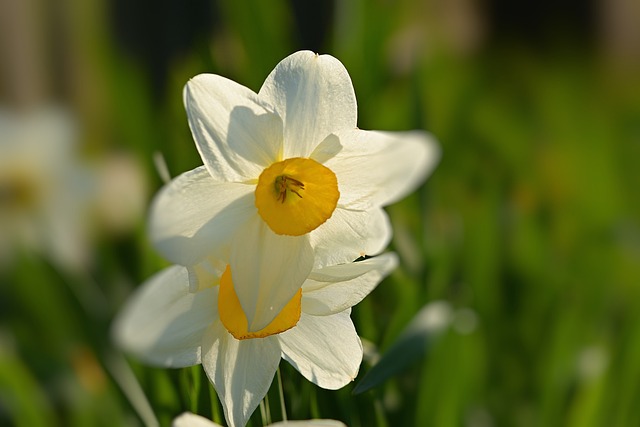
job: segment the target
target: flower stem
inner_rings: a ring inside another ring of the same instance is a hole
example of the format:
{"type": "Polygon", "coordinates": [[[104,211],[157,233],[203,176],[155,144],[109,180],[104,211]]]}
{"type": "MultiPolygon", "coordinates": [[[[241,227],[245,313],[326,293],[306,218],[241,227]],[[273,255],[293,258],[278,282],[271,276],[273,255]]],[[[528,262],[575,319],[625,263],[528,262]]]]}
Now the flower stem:
{"type": "Polygon", "coordinates": [[[280,402],[281,407],[282,419],[283,421],[287,421],[286,407],[285,404],[283,389],[281,374],[280,369],[278,366],[277,372],[278,386],[280,402]]]}
{"type": "Polygon", "coordinates": [[[269,402],[268,395],[265,395],[264,399],[260,402],[260,408],[263,426],[267,426],[267,425],[271,424],[271,420],[270,407],[269,402]]]}
{"type": "Polygon", "coordinates": [[[122,355],[118,352],[113,351],[108,354],[105,361],[105,366],[121,389],[140,418],[146,426],[151,427],[159,426],[159,423],[143,390],[133,372],[122,355]]]}

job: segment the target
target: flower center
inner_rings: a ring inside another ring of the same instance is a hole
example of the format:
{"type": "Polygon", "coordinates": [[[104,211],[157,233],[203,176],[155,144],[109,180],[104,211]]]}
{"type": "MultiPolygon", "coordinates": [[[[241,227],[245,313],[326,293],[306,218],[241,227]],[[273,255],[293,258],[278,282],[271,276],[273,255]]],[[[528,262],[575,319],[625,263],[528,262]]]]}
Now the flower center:
{"type": "Polygon", "coordinates": [[[294,327],[300,319],[302,290],[300,289],[274,319],[271,323],[261,330],[254,332],[249,332],[247,319],[233,286],[231,270],[228,264],[220,280],[220,286],[218,298],[218,310],[221,321],[227,330],[238,340],[257,338],[262,338],[283,332],[294,327]]]}
{"type": "Polygon", "coordinates": [[[276,234],[297,236],[309,233],[330,218],[337,205],[339,195],[337,179],[335,175],[330,169],[311,159],[305,158],[292,158],[272,164],[264,170],[259,177],[255,192],[255,204],[261,217],[276,234]]]}
{"type": "Polygon", "coordinates": [[[304,190],[304,184],[296,179],[286,175],[282,175],[275,178],[275,190],[277,195],[276,199],[284,203],[286,200],[287,194],[288,192],[292,193],[296,195],[300,198],[302,198],[301,192],[304,190]]]}
{"type": "Polygon", "coordinates": [[[19,173],[12,176],[0,176],[0,209],[6,211],[26,211],[34,208],[37,202],[38,192],[37,183],[19,173]]]}

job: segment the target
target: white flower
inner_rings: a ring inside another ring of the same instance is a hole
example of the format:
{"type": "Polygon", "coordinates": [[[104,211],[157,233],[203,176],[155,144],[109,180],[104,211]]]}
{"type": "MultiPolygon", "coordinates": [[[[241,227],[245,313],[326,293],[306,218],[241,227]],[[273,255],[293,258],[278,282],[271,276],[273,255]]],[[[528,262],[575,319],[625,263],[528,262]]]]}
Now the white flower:
{"type": "Polygon", "coordinates": [[[26,113],[19,113],[0,109],[0,262],[6,262],[18,247],[44,254],[60,265],[76,268],[87,262],[88,242],[88,230],[87,217],[90,207],[91,173],[80,162],[75,151],[75,134],[72,118],[62,111],[55,109],[44,109],[26,113]]]}
{"type": "Polygon", "coordinates": [[[61,107],[43,107],[25,112],[17,112],[0,107],[0,267],[14,256],[14,252],[26,250],[39,253],[64,268],[84,269],[91,258],[90,242],[98,228],[106,227],[108,232],[128,230],[141,216],[145,194],[145,182],[138,165],[123,155],[102,158],[94,164],[88,162],[80,153],[74,116],[61,107]]]}
{"type": "Polygon", "coordinates": [[[150,232],[159,251],[170,260],[189,267],[209,258],[229,259],[239,300],[248,319],[250,332],[265,328],[296,293],[312,269],[351,261],[363,255],[380,253],[388,243],[392,232],[382,207],[399,199],[417,187],[433,168],[439,156],[438,148],[429,135],[421,132],[391,133],[359,130],[356,125],[357,107],[353,86],[345,67],[333,57],[302,50],[286,58],[272,71],[258,93],[218,75],[202,74],[189,81],[184,89],[184,100],[191,130],[204,165],[178,177],[159,193],[152,206],[150,232]]]}
{"type": "Polygon", "coordinates": [[[169,267],[151,278],[136,292],[115,321],[113,330],[116,343],[123,349],[150,363],[168,367],[185,367],[201,363],[220,397],[228,423],[232,426],[243,426],[268,390],[281,358],[285,359],[310,381],[323,388],[336,389],[343,387],[357,376],[363,353],[361,342],[350,318],[351,307],[361,301],[397,263],[394,253],[384,255],[358,262],[324,267],[313,270],[300,289],[268,326],[255,332],[249,331],[248,322],[234,290],[235,284],[228,265],[204,263],[193,269],[191,280],[186,268],[179,266],[169,267]]]}
{"type": "Polygon", "coordinates": [[[103,157],[96,167],[97,182],[95,190],[95,211],[96,219],[109,235],[120,234],[127,232],[142,219],[147,207],[148,183],[140,165],[132,156],[122,153],[114,153],[103,157]]]}
{"type": "MultiPolygon", "coordinates": [[[[186,412],[175,418],[172,424],[172,427],[223,427],[218,424],[211,421],[203,417],[190,413],[186,412]]],[[[313,427],[345,427],[345,425],[339,421],[323,419],[313,419],[315,420],[293,421],[286,421],[270,424],[266,427],[306,427],[304,426],[313,427]]]]}

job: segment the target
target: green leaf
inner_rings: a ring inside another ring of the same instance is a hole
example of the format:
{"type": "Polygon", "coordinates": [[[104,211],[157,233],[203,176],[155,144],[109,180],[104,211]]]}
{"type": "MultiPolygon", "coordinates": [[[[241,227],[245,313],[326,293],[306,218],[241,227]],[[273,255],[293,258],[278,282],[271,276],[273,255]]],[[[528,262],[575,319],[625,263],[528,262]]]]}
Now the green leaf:
{"type": "Polygon", "coordinates": [[[52,407],[43,389],[39,385],[28,367],[14,353],[3,348],[4,342],[0,342],[0,391],[0,405],[5,413],[0,415],[0,422],[8,415],[9,419],[17,426],[31,426],[36,427],[49,425],[49,421],[52,417],[52,407]]]}

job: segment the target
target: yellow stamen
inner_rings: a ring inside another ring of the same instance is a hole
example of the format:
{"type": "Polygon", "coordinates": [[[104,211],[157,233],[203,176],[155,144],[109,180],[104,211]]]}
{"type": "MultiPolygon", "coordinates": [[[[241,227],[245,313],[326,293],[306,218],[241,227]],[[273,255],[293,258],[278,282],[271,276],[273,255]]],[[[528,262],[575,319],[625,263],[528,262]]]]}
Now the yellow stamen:
{"type": "Polygon", "coordinates": [[[259,331],[253,332],[248,332],[248,321],[233,286],[231,270],[228,264],[220,280],[220,287],[218,297],[218,308],[220,319],[227,330],[238,340],[257,338],[262,338],[283,332],[294,327],[300,319],[301,309],[301,300],[302,292],[300,289],[294,296],[273,320],[269,325],[259,331]]]}
{"type": "Polygon", "coordinates": [[[276,234],[298,236],[310,232],[330,218],[337,205],[339,195],[337,179],[335,175],[330,169],[311,159],[305,158],[291,158],[271,165],[261,173],[255,192],[255,203],[261,217],[276,234]]]}

